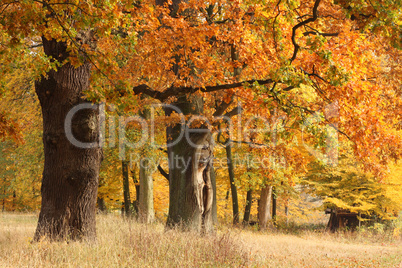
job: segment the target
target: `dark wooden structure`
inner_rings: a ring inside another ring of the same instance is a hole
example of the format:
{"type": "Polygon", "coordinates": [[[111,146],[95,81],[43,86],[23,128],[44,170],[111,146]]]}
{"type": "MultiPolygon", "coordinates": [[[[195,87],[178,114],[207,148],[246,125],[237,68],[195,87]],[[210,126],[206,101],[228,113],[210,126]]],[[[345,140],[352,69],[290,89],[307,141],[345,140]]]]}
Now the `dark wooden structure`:
{"type": "Polygon", "coordinates": [[[337,208],[334,209],[328,208],[325,211],[326,214],[330,214],[330,218],[328,222],[327,228],[332,232],[334,232],[340,229],[342,229],[355,230],[359,225],[359,218],[358,220],[359,213],[351,212],[349,210],[337,208]]]}

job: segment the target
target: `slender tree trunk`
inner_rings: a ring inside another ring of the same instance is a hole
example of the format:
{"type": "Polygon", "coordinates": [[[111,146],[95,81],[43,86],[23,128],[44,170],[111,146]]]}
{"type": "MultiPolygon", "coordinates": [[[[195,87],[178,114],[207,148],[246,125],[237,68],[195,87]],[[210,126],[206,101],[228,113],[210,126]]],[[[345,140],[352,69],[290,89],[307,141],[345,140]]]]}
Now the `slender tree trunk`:
{"type": "Polygon", "coordinates": [[[213,190],[213,195],[212,212],[212,222],[214,225],[218,224],[217,209],[217,198],[216,181],[216,176],[215,171],[213,166],[211,166],[211,173],[210,171],[211,182],[213,190]]]}
{"type": "MultiPolygon", "coordinates": [[[[47,78],[43,77],[34,84],[42,109],[43,121],[44,167],[41,190],[42,196],[42,204],[34,240],[38,241],[45,237],[55,240],[65,239],[96,238],[95,225],[96,204],[100,165],[102,157],[102,151],[99,145],[99,109],[88,108],[79,110],[72,118],[71,126],[67,128],[75,139],[86,144],[85,148],[73,145],[68,139],[65,130],[65,123],[68,112],[77,105],[87,103],[83,98],[83,91],[89,89],[90,64],[86,63],[77,68],[67,63],[55,70],[47,72],[47,78]]],[[[42,38],[45,54],[62,63],[68,56],[65,43],[42,38]]]]}
{"type": "Polygon", "coordinates": [[[139,208],[139,221],[146,223],[150,223],[154,221],[155,217],[153,197],[153,182],[152,173],[153,173],[151,161],[149,157],[149,153],[145,153],[145,157],[140,160],[139,176],[140,182],[139,208]]]}
{"type": "Polygon", "coordinates": [[[138,217],[139,210],[139,206],[140,188],[139,181],[136,176],[136,167],[134,164],[134,170],[132,170],[132,176],[133,182],[135,186],[136,192],[136,200],[134,202],[134,209],[137,216],[138,217]]]}
{"type": "Polygon", "coordinates": [[[4,213],[5,209],[5,201],[6,195],[6,191],[4,188],[4,196],[2,202],[2,210],[4,213]]]}
{"type": "MultiPolygon", "coordinates": [[[[232,145],[230,141],[225,147],[227,155],[228,165],[228,169],[230,182],[232,197],[233,219],[233,224],[235,225],[239,223],[239,209],[238,198],[237,189],[234,180],[234,169],[232,153],[232,145]]],[[[239,59],[239,55],[238,50],[234,44],[232,44],[231,47],[231,57],[232,61],[238,61],[239,59]]],[[[237,67],[234,70],[233,76],[236,77],[237,82],[241,72],[241,68],[237,67]]]]}
{"type": "Polygon", "coordinates": [[[249,224],[251,211],[252,201],[252,191],[251,189],[247,191],[246,202],[244,215],[243,220],[243,224],[245,225],[249,224]]]}
{"type": "Polygon", "coordinates": [[[12,211],[15,211],[16,207],[15,209],[16,205],[16,193],[14,189],[13,193],[13,197],[12,201],[13,199],[12,204],[12,211]]]}
{"type": "MultiPolygon", "coordinates": [[[[153,159],[151,153],[152,148],[147,144],[142,150],[141,155],[139,171],[140,190],[139,201],[139,220],[145,223],[149,223],[153,222],[155,218],[153,194],[153,179],[152,175],[155,170],[153,170],[154,166],[151,159],[153,159]]],[[[150,110],[146,107],[140,115],[146,120],[150,119],[150,110]]]]}
{"type": "Polygon", "coordinates": [[[235,224],[235,225],[239,223],[239,212],[238,197],[237,190],[234,179],[234,169],[232,153],[232,146],[229,142],[224,149],[226,149],[227,159],[228,170],[230,183],[232,198],[233,218],[233,224],[235,224]]]}
{"type": "Polygon", "coordinates": [[[99,198],[98,196],[97,201],[99,213],[100,212],[104,214],[108,213],[107,212],[107,209],[104,198],[99,198]]]}
{"type": "Polygon", "coordinates": [[[277,194],[274,186],[272,189],[272,218],[274,223],[276,222],[277,208],[277,194]]]}
{"type": "Polygon", "coordinates": [[[131,215],[131,200],[130,196],[129,179],[129,162],[124,160],[122,162],[123,186],[123,190],[124,204],[124,212],[126,217],[130,217],[131,215]]]}
{"type": "MultiPolygon", "coordinates": [[[[169,171],[169,213],[167,223],[168,227],[182,224],[185,229],[197,231],[210,232],[213,230],[212,212],[213,196],[213,187],[211,181],[210,175],[212,164],[212,143],[210,131],[206,128],[195,129],[198,133],[187,125],[177,124],[167,128],[168,143],[178,142],[168,147],[169,171]],[[182,132],[184,136],[180,137],[182,132]]],[[[189,100],[184,96],[178,98],[177,102],[173,104],[179,108],[184,115],[196,114],[200,114],[203,108],[203,102],[201,97],[197,96],[192,96],[189,100]]],[[[173,111],[169,108],[165,108],[166,115],[170,115],[173,111]]]]}
{"type": "Polygon", "coordinates": [[[288,225],[289,221],[289,212],[288,201],[287,199],[285,206],[285,211],[286,221],[286,225],[288,225]]]}
{"type": "Polygon", "coordinates": [[[272,186],[267,185],[269,186],[265,186],[261,191],[261,193],[258,211],[259,219],[259,225],[261,229],[263,229],[267,228],[268,222],[272,219],[271,210],[272,190],[272,186]]]}

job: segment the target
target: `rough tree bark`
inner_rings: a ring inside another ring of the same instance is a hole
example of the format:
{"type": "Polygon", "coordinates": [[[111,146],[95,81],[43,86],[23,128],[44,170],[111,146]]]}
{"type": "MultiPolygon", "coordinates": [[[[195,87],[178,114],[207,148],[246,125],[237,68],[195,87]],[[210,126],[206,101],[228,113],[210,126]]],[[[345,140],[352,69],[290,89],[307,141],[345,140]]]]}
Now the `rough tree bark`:
{"type": "Polygon", "coordinates": [[[140,160],[139,178],[140,182],[139,206],[139,221],[146,223],[150,223],[154,221],[155,217],[153,197],[153,181],[152,174],[155,170],[152,170],[152,164],[149,158],[145,156],[145,157],[140,160]]]}
{"type": "MultiPolygon", "coordinates": [[[[186,124],[179,123],[172,126],[167,127],[168,144],[174,143],[168,147],[169,171],[169,212],[167,222],[168,227],[180,225],[188,230],[210,232],[213,230],[212,210],[213,198],[213,191],[210,174],[210,170],[212,165],[212,137],[210,131],[205,128],[198,128],[194,130],[201,130],[197,133],[186,124]]],[[[197,96],[186,97],[182,96],[173,104],[185,115],[196,115],[201,113],[203,108],[203,102],[201,97],[197,96]]],[[[171,108],[166,108],[164,113],[168,116],[173,112],[171,108]]]]}
{"type": "MultiPolygon", "coordinates": [[[[212,153],[212,137],[210,132],[207,128],[201,127],[204,131],[195,133],[191,127],[186,124],[181,123],[167,127],[166,131],[168,144],[177,141],[177,142],[167,148],[169,164],[169,212],[167,222],[167,227],[171,227],[180,225],[185,229],[201,232],[211,232],[213,229],[212,209],[213,201],[213,187],[211,181],[212,153]]],[[[202,113],[203,107],[203,102],[202,97],[196,95],[192,95],[188,98],[185,96],[180,96],[172,105],[180,109],[183,115],[198,115],[202,113]]],[[[157,0],[156,5],[163,5],[170,1],[170,15],[175,18],[178,6],[181,2],[187,2],[187,0],[175,0],[171,1],[161,0],[157,0]]],[[[165,107],[165,113],[168,117],[173,111],[171,108],[165,107]]],[[[177,76],[179,65],[175,64],[172,69],[177,76]]],[[[177,55],[176,61],[181,56],[177,55]]]]}
{"type": "MultiPolygon", "coordinates": [[[[152,175],[155,170],[154,169],[152,161],[152,156],[150,153],[152,149],[148,144],[142,149],[141,155],[139,171],[140,190],[139,199],[139,220],[144,223],[150,223],[155,220],[153,188],[153,179],[152,175]]],[[[150,119],[150,110],[146,107],[140,115],[146,120],[150,119]]]]}
{"type": "Polygon", "coordinates": [[[272,192],[272,186],[266,185],[261,191],[261,193],[259,205],[258,209],[259,223],[260,228],[263,229],[267,228],[268,223],[272,218],[271,210],[272,192]]]}
{"type": "MultiPolygon", "coordinates": [[[[55,240],[66,239],[95,238],[95,219],[99,172],[103,152],[99,146],[99,109],[82,109],[76,113],[71,122],[71,132],[75,139],[86,144],[94,143],[86,148],[79,148],[73,145],[67,138],[65,130],[65,122],[68,112],[78,104],[87,103],[83,98],[83,91],[89,89],[90,63],[85,63],[77,68],[67,63],[55,70],[47,72],[47,77],[43,77],[34,84],[41,105],[43,118],[43,139],[45,159],[41,190],[42,196],[42,204],[34,240],[38,241],[45,237],[55,240]]],[[[64,43],[42,38],[45,55],[52,57],[61,63],[68,57],[67,47],[64,43]]]]}

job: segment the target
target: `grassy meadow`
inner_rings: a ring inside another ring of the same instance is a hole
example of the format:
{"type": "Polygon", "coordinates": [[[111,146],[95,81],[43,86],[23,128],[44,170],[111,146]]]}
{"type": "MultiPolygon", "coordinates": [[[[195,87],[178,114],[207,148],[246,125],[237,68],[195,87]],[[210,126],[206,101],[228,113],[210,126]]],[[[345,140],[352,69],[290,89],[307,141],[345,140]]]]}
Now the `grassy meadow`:
{"type": "Polygon", "coordinates": [[[0,267],[377,267],[402,267],[402,236],[369,230],[356,232],[342,232],[331,234],[320,229],[316,230],[301,229],[275,230],[260,232],[252,229],[232,228],[219,226],[215,235],[201,236],[188,232],[181,232],[173,230],[165,231],[163,224],[157,223],[149,225],[140,224],[134,221],[127,221],[116,215],[99,215],[97,220],[98,238],[96,243],[82,242],[62,242],[50,243],[45,240],[38,243],[31,243],[38,216],[34,214],[0,213],[0,267]]]}

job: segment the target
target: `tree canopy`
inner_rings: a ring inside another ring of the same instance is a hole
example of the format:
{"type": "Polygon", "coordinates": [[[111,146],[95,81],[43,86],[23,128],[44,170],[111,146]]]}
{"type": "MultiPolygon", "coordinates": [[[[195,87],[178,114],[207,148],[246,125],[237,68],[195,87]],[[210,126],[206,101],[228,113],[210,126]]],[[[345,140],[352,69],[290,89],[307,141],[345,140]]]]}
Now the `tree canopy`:
{"type": "MultiPolygon", "coordinates": [[[[32,133],[23,133],[27,122],[20,118],[23,112],[8,108],[4,105],[18,106],[12,99],[13,95],[21,96],[26,86],[21,84],[24,79],[31,81],[46,79],[51,71],[57,71],[68,63],[77,68],[86,64],[91,66],[90,86],[83,96],[92,101],[115,105],[106,112],[123,118],[143,112],[150,104],[173,103],[185,96],[199,96],[204,102],[201,121],[213,122],[209,125],[216,142],[215,156],[224,155],[219,144],[223,139],[238,145],[235,151],[237,155],[250,155],[256,159],[271,159],[265,167],[245,165],[236,167],[238,185],[247,189],[259,189],[268,183],[285,189],[299,182],[297,177],[309,178],[321,197],[333,187],[344,189],[344,182],[366,180],[371,191],[390,191],[381,185],[383,179],[388,180],[389,167],[402,157],[402,92],[401,77],[402,21],[399,1],[386,0],[370,1],[317,0],[313,1],[282,0],[150,1],[77,1],[73,0],[13,1],[5,0],[0,4],[0,93],[3,105],[0,109],[0,139],[11,137],[18,142],[30,140],[32,133]],[[308,175],[309,165],[313,161],[326,166],[320,176],[308,175]],[[357,173],[344,166],[338,161],[346,154],[354,160],[346,166],[359,166],[357,173]],[[44,40],[55,41],[66,53],[44,46],[44,40]],[[233,120],[229,123],[217,117],[223,115],[233,120]],[[19,79],[23,70],[30,74],[23,79],[19,79]],[[235,120],[237,129],[227,130],[235,120]],[[336,186],[332,180],[340,178],[336,186]]],[[[101,187],[117,185],[113,178],[119,170],[116,166],[117,152],[107,148],[106,165],[101,172],[101,187]]],[[[169,120],[156,108],[156,117],[159,145],[167,140],[161,130],[174,122],[175,113],[169,120]]],[[[350,208],[349,199],[342,194],[327,198],[328,202],[350,208]]],[[[135,140],[144,129],[133,123],[127,136],[135,140]]],[[[110,134],[105,143],[109,146],[121,141],[110,134]]],[[[106,198],[112,189],[100,188],[100,195],[106,198]]],[[[37,112],[31,103],[24,102],[24,106],[37,112]]],[[[369,204],[361,201],[363,207],[369,204]]]]}

